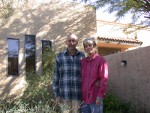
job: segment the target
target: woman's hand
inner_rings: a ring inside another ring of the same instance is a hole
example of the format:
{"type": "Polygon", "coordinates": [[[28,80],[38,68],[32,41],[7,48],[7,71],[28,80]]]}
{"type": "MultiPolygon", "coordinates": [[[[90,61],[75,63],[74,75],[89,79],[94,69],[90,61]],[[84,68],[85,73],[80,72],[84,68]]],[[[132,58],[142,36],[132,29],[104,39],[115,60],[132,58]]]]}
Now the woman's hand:
{"type": "Polygon", "coordinates": [[[101,98],[97,97],[96,100],[96,105],[100,105],[102,100],[101,98]]]}

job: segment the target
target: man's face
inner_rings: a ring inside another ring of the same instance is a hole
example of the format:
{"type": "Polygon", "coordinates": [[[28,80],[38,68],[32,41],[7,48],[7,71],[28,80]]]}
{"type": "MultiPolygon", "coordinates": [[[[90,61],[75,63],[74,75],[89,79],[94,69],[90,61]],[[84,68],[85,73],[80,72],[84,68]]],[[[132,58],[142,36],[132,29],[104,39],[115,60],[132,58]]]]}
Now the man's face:
{"type": "Polygon", "coordinates": [[[76,49],[77,43],[78,45],[78,40],[76,36],[72,35],[68,37],[67,36],[66,44],[68,48],[68,50],[72,50],[76,49]]]}

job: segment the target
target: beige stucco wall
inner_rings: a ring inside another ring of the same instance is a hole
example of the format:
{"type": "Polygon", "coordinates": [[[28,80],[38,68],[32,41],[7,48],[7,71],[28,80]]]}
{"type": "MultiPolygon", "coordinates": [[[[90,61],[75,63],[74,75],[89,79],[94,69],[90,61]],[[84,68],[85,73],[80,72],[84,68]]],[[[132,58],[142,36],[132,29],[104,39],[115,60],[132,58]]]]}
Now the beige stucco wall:
{"type": "Polygon", "coordinates": [[[114,54],[107,56],[106,57],[107,60],[109,65],[109,85],[108,87],[109,91],[119,96],[124,100],[127,102],[129,102],[135,107],[138,112],[139,113],[150,113],[150,46],[142,48],[141,48],[125,52],[116,54],[114,54]],[[125,67],[120,65],[122,60],[126,60],[127,61],[127,65],[125,67]]]}
{"type": "Polygon", "coordinates": [[[42,51],[42,47],[41,40],[50,40],[53,42],[52,45],[53,50],[56,52],[63,50],[65,47],[65,39],[67,34],[71,32],[77,34],[77,35],[80,39],[79,45],[78,48],[80,48],[82,44],[81,43],[82,38],[93,35],[96,31],[96,11],[90,6],[84,6],[80,4],[64,2],[62,2],[58,0],[51,0],[49,3],[47,0],[43,0],[43,2],[39,3],[30,3],[26,5],[21,4],[15,9],[14,14],[10,18],[3,21],[1,19],[0,23],[1,27],[0,28],[0,79],[0,97],[3,97],[9,95],[13,92],[20,91],[21,88],[22,90],[25,84],[26,84],[25,79],[26,72],[25,71],[25,62],[24,45],[25,34],[34,35],[36,35],[36,72],[40,74],[42,69],[41,67],[42,61],[41,57],[42,51]],[[8,57],[7,50],[8,49],[7,44],[7,38],[14,38],[19,39],[19,73],[20,73],[19,77],[8,76],[7,73],[7,66],[8,60],[7,62],[8,57]],[[16,84],[20,84],[19,88],[16,84]]]}

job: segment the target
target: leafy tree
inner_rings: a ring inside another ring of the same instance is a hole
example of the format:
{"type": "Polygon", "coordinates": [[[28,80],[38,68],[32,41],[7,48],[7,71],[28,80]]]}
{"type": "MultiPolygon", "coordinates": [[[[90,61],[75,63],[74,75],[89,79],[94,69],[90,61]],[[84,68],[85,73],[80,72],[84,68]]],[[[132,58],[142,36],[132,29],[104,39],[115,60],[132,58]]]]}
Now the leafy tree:
{"type": "Polygon", "coordinates": [[[6,19],[12,15],[13,11],[13,9],[11,3],[6,3],[2,0],[0,2],[0,18],[2,18],[6,19]]]}
{"type": "Polygon", "coordinates": [[[139,29],[143,28],[144,27],[149,27],[150,23],[150,0],[93,0],[95,1],[91,0],[75,0],[73,1],[78,1],[88,3],[94,5],[97,9],[100,8],[108,6],[107,7],[107,11],[110,13],[114,13],[115,11],[116,16],[116,20],[117,20],[129,13],[132,15],[132,22],[128,28],[134,27],[136,30],[139,29]]]}
{"type": "MultiPolygon", "coordinates": [[[[29,1],[27,0],[0,0],[0,19],[3,19],[6,23],[7,21],[6,20],[13,15],[14,11],[14,6],[12,5],[17,4],[20,2],[28,3],[27,2],[29,1]]],[[[4,24],[3,22],[2,26],[4,24]]],[[[15,7],[17,7],[16,5],[15,7]]]]}

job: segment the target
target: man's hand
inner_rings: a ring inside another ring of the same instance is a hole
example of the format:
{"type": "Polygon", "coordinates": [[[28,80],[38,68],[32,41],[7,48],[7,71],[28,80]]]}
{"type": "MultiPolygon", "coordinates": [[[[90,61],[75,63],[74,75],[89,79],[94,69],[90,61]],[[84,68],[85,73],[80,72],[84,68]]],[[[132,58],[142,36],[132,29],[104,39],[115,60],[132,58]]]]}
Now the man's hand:
{"type": "Polygon", "coordinates": [[[61,102],[61,98],[60,97],[56,97],[56,103],[60,104],[59,103],[61,102]]]}
{"type": "Polygon", "coordinates": [[[95,84],[95,86],[100,87],[100,81],[96,81],[95,84]]]}

